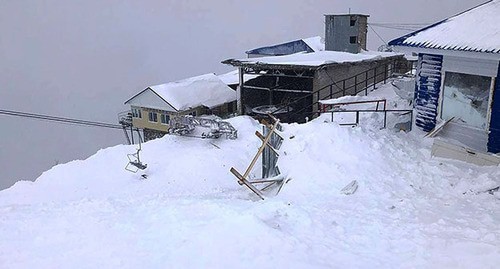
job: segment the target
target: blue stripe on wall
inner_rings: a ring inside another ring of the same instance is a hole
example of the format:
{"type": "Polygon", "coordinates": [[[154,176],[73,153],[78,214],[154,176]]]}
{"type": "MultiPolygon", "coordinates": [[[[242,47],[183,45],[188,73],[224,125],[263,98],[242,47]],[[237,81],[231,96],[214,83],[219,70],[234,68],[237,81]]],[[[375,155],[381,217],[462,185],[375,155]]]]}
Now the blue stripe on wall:
{"type": "Polygon", "coordinates": [[[489,131],[490,131],[488,139],[488,152],[496,153],[500,153],[500,65],[497,74],[493,98],[491,110],[490,128],[489,131]]]}
{"type": "Polygon", "coordinates": [[[443,55],[419,54],[418,67],[418,72],[416,81],[415,98],[416,125],[426,132],[432,131],[436,124],[437,111],[439,99],[441,83],[441,74],[443,55]]]}

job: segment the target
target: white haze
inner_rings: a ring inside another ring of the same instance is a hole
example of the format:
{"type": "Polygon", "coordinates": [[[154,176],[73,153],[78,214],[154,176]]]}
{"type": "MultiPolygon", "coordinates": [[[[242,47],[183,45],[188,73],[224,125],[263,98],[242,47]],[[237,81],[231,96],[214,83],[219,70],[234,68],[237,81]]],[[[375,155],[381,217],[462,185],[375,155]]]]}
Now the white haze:
{"type": "MultiPolygon", "coordinates": [[[[380,1],[283,0],[279,1],[203,1],[199,0],[167,1],[14,1],[0,0],[0,108],[115,123],[117,113],[127,109],[123,104],[126,99],[147,86],[210,72],[219,73],[229,71],[220,61],[232,57],[244,57],[244,51],[251,48],[299,38],[324,34],[323,14],[352,12],[370,14],[369,22],[431,23],[484,2],[479,0],[407,1],[394,0],[380,1]]],[[[46,122],[0,115],[0,189],[6,188],[19,180],[33,180],[46,170],[55,164],[88,157],[99,149],[126,142],[121,131],[46,122]]],[[[406,32],[374,28],[387,41],[406,32]]],[[[368,47],[375,50],[383,42],[369,29],[368,47]]]]}

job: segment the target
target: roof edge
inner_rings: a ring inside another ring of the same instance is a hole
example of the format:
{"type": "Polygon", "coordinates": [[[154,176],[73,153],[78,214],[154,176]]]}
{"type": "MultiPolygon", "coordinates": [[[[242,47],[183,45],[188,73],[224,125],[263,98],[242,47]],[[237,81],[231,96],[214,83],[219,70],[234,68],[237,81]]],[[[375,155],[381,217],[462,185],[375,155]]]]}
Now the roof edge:
{"type": "Polygon", "coordinates": [[[414,36],[419,33],[428,29],[434,27],[443,23],[452,18],[463,14],[477,8],[487,4],[493,1],[494,0],[490,0],[483,3],[470,8],[451,16],[444,19],[428,26],[400,37],[392,40],[388,42],[389,47],[390,46],[399,46],[416,47],[420,47],[412,44],[404,44],[404,41],[410,37],[414,36]]]}

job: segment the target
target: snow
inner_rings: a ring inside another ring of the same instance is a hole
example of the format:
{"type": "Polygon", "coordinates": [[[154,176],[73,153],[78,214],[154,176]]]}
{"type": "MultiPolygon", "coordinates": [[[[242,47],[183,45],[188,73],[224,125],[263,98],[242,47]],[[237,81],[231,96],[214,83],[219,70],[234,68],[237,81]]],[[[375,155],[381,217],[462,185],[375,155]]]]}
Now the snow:
{"type": "Polygon", "coordinates": [[[306,43],[314,52],[323,51],[325,50],[325,44],[322,40],[320,36],[313,36],[315,37],[311,37],[302,39],[302,41],[306,43]]]}
{"type": "Polygon", "coordinates": [[[220,79],[214,74],[210,73],[203,75],[194,77],[183,80],[149,87],[151,89],[176,109],[180,111],[200,106],[204,106],[211,108],[226,103],[231,102],[236,100],[236,92],[229,87],[220,79]]]}
{"type": "Polygon", "coordinates": [[[485,52],[500,53],[500,30],[498,18],[498,14],[500,14],[500,1],[493,0],[470,10],[447,19],[435,25],[416,32],[402,38],[402,42],[397,39],[390,42],[391,45],[410,46],[415,46],[427,48],[485,52]],[[398,44],[391,44],[394,42],[398,44]]]}
{"type": "MultiPolygon", "coordinates": [[[[236,70],[230,71],[230,72],[218,75],[218,78],[222,81],[227,85],[232,85],[239,84],[239,72],[236,68],[236,70]]],[[[246,82],[259,76],[260,75],[246,74],[245,74],[244,78],[244,82],[246,82]]]]}
{"type": "MultiPolygon", "coordinates": [[[[480,167],[457,161],[430,158],[432,140],[417,130],[407,133],[383,129],[375,124],[381,121],[381,115],[365,114],[359,127],[342,127],[330,121],[330,115],[326,114],[306,124],[283,124],[282,136],[286,139],[280,149],[279,166],[281,171],[291,179],[276,197],[270,191],[266,200],[261,201],[247,189],[239,185],[228,169],[233,166],[243,172],[261,143],[253,133],[263,127],[246,115],[229,119],[238,130],[238,140],[206,140],[170,135],[142,144],[141,159],[148,164],[146,180],[125,170],[126,154],[135,152],[135,146],[122,145],[100,150],[90,158],[58,165],[46,172],[34,182],[19,182],[9,189],[0,192],[0,268],[498,268],[500,259],[500,194],[491,195],[484,191],[500,184],[500,167],[480,167]],[[340,190],[354,180],[360,185],[353,195],[343,195],[340,190]]],[[[387,97],[390,107],[401,107],[405,101],[398,100],[390,85],[370,93],[371,98],[387,97]]],[[[258,171],[253,171],[251,177],[259,177],[258,171]]]]}
{"type": "Polygon", "coordinates": [[[294,65],[311,66],[316,67],[327,64],[342,63],[347,63],[383,59],[381,58],[399,55],[395,53],[389,52],[363,51],[357,54],[345,52],[331,51],[318,51],[320,52],[304,53],[299,53],[281,56],[274,56],[255,58],[249,58],[234,60],[244,64],[263,64],[286,65],[294,65]]]}

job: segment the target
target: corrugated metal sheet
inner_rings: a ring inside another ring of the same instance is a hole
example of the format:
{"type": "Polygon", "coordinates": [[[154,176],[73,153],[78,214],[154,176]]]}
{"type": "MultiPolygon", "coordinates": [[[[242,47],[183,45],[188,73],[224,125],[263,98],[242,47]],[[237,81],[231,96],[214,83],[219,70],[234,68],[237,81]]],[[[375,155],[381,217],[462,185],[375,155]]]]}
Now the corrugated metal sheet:
{"type": "Polygon", "coordinates": [[[419,56],[417,78],[415,94],[416,125],[427,132],[432,130],[436,124],[437,111],[441,82],[441,73],[443,56],[439,55],[420,54],[419,56]]]}
{"type": "Polygon", "coordinates": [[[497,76],[496,81],[491,110],[490,128],[489,131],[490,131],[488,139],[488,151],[494,153],[500,153],[500,67],[499,67],[497,76]]]}
{"type": "Polygon", "coordinates": [[[258,48],[252,50],[246,51],[246,54],[262,55],[275,56],[287,55],[296,53],[301,52],[314,52],[314,50],[307,45],[303,40],[297,40],[295,41],[289,42],[281,44],[270,46],[258,48]]]}
{"type": "Polygon", "coordinates": [[[422,48],[451,50],[493,53],[500,53],[500,22],[499,18],[500,10],[500,0],[493,0],[432,25],[389,42],[389,45],[396,46],[418,47],[422,48]]]}

